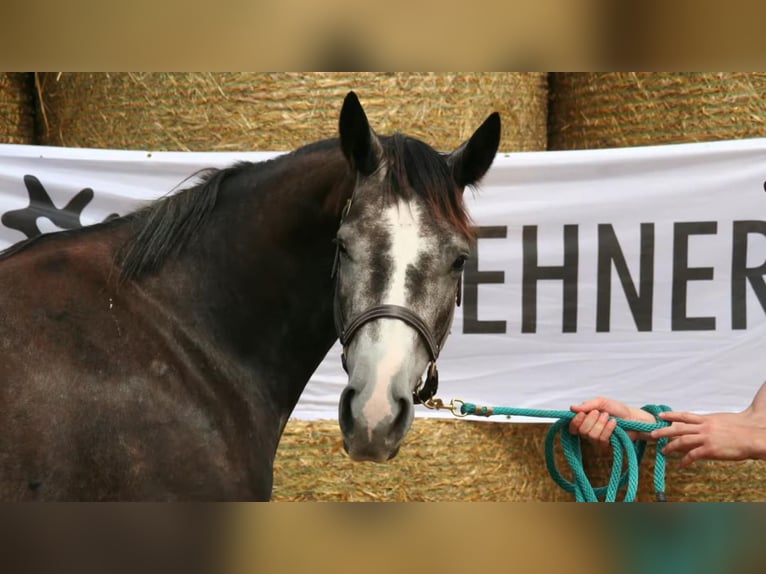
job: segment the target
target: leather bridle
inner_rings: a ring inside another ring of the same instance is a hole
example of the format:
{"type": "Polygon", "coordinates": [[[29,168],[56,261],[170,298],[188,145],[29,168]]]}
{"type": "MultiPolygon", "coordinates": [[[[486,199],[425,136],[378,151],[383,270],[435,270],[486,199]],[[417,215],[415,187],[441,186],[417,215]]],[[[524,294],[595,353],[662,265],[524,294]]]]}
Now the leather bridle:
{"type": "MultiPolygon", "coordinates": [[[[430,360],[427,371],[425,382],[421,380],[413,393],[413,403],[418,404],[427,402],[434,397],[438,389],[438,370],[436,364],[441,349],[449,333],[450,320],[440,339],[436,339],[424,320],[408,308],[399,305],[387,304],[373,306],[358,315],[344,328],[342,314],[340,309],[338,269],[340,262],[340,245],[336,240],[336,248],[331,276],[335,280],[334,307],[334,320],[337,333],[342,346],[341,359],[344,370],[348,373],[346,357],[346,349],[359,329],[367,323],[381,318],[398,319],[412,327],[421,337],[425,343],[428,351],[430,360]]],[[[462,278],[462,273],[457,283],[456,305],[461,306],[462,278]]],[[[341,225],[347,216],[351,206],[352,198],[348,199],[342,213],[340,221],[341,225]]]]}

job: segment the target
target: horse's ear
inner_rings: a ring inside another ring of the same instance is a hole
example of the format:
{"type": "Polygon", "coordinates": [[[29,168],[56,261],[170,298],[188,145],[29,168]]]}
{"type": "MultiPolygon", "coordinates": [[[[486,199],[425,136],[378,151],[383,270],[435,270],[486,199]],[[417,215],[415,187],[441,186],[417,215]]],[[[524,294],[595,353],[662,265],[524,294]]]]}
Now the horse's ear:
{"type": "Polygon", "coordinates": [[[490,115],[468,140],[448,156],[448,162],[451,168],[454,180],[460,188],[478,183],[489,169],[493,162],[499,146],[501,133],[501,123],[499,114],[495,112],[490,115]]]}
{"type": "Polygon", "coordinates": [[[377,169],[379,162],[380,144],[375,134],[371,128],[365,113],[355,93],[351,91],[346,96],[341,110],[339,122],[340,141],[342,150],[352,167],[365,176],[372,174],[377,169]]]}

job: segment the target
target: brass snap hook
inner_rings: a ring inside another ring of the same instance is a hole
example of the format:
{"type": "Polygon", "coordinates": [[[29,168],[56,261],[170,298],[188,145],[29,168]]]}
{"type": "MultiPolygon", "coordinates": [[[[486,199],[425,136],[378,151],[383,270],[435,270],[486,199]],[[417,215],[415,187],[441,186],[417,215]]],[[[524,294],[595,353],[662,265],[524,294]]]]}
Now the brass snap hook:
{"type": "Polygon", "coordinates": [[[449,410],[453,416],[460,418],[466,417],[468,415],[462,412],[462,406],[465,404],[463,400],[457,399],[453,399],[447,404],[440,398],[433,397],[422,403],[425,407],[434,410],[449,410]]]}

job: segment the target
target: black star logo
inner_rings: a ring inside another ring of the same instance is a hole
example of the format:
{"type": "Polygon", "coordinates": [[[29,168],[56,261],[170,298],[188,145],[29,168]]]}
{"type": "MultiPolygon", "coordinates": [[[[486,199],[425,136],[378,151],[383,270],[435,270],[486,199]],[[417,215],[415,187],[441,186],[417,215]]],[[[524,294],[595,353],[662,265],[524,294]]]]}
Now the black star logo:
{"type": "MultiPolygon", "coordinates": [[[[75,229],[83,226],[80,219],[83,209],[93,200],[94,192],[89,188],[84,188],[69,201],[63,209],[57,208],[41,183],[37,178],[31,175],[25,175],[23,179],[29,196],[29,205],[22,209],[9,211],[3,214],[0,220],[6,227],[17,230],[31,238],[41,234],[40,230],[37,225],[37,218],[42,217],[49,219],[53,224],[62,229],[75,229]]],[[[107,220],[117,216],[117,214],[111,214],[107,220]]]]}

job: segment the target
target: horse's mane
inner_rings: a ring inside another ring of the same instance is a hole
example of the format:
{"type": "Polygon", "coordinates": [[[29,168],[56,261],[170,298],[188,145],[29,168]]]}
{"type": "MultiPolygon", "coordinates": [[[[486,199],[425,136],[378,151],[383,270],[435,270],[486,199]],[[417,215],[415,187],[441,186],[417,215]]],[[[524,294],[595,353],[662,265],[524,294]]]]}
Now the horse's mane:
{"type": "Polygon", "coordinates": [[[136,231],[118,250],[116,261],[121,269],[121,280],[133,278],[157,268],[170,255],[182,247],[207,220],[216,203],[221,182],[231,175],[242,170],[270,163],[277,159],[259,164],[242,162],[224,169],[209,168],[200,170],[183,180],[199,179],[198,183],[188,188],[173,192],[160,199],[155,200],[146,206],[123,216],[111,218],[103,222],[76,228],[41,234],[19,241],[0,251],[0,261],[40,243],[81,236],[102,229],[117,227],[126,224],[133,225],[136,231]]]}
{"type": "Polygon", "coordinates": [[[431,146],[417,139],[400,134],[381,138],[389,170],[387,174],[387,189],[397,196],[408,200],[411,193],[415,193],[424,200],[437,218],[457,229],[460,233],[469,238],[473,236],[472,225],[463,200],[463,190],[459,189],[455,182],[445,154],[436,152],[431,146]]]}
{"type": "Polygon", "coordinates": [[[322,151],[334,147],[331,140],[323,140],[270,160],[256,163],[250,162],[240,162],[223,169],[213,168],[202,170],[191,176],[199,179],[197,184],[152,202],[147,206],[125,217],[133,221],[136,233],[124,243],[117,256],[121,282],[140,277],[157,269],[171,256],[179,252],[204,226],[215,208],[222,183],[228,178],[244,171],[250,171],[254,177],[264,177],[282,165],[289,158],[315,151],[322,151]]]}
{"type": "Polygon", "coordinates": [[[233,170],[242,169],[242,165],[229,168],[203,170],[194,174],[201,179],[200,183],[192,187],[164,197],[135,212],[129,214],[126,218],[133,221],[136,230],[135,234],[124,243],[117,255],[117,263],[120,269],[120,279],[125,281],[155,270],[172,254],[177,252],[200,228],[208,219],[216,203],[221,183],[233,170]]]}
{"type": "Polygon", "coordinates": [[[44,235],[38,235],[33,237],[21,240],[0,251],[0,260],[6,259],[28,247],[36,242],[40,237],[44,237],[44,235]]]}

